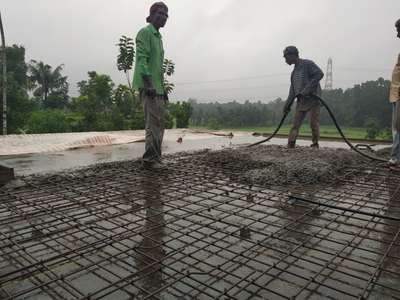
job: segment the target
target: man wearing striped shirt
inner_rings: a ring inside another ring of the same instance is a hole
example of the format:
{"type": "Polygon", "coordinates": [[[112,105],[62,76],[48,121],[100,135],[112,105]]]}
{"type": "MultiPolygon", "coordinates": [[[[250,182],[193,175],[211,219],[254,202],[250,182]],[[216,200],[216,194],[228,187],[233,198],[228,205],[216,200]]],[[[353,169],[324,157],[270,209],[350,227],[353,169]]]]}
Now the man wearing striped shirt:
{"type": "Polygon", "coordinates": [[[321,96],[321,90],[320,81],[324,75],[322,71],[313,61],[300,58],[298,49],[294,46],[290,46],[284,49],[284,57],[288,65],[295,65],[291,75],[291,84],[288,98],[285,107],[285,113],[290,110],[289,104],[297,97],[297,102],[293,125],[290,132],[288,142],[288,148],[295,148],[296,141],[299,133],[299,130],[307,114],[309,114],[311,130],[312,130],[312,143],[311,147],[318,148],[319,146],[319,134],[320,104],[318,99],[314,95],[321,96]]]}

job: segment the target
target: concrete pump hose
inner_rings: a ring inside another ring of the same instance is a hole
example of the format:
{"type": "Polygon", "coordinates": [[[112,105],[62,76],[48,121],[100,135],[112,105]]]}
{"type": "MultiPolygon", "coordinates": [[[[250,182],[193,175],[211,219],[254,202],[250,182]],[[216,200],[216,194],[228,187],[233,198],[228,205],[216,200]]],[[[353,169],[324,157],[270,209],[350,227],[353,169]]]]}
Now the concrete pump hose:
{"type": "MultiPolygon", "coordinates": [[[[325,107],[328,112],[338,131],[342,138],[345,142],[352,150],[365,157],[369,159],[381,162],[386,162],[386,160],[385,159],[370,155],[361,151],[350,142],[344,134],[335,117],[332,111],[325,101],[320,97],[316,95],[312,95],[315,97],[319,100],[321,104],[325,107]]],[[[278,133],[286,118],[288,114],[288,111],[286,111],[283,116],[278,126],[272,134],[267,138],[260,141],[247,146],[248,147],[252,147],[266,142],[270,140],[278,133]]],[[[295,98],[297,98],[297,94],[291,101],[289,104],[289,110],[293,103],[295,98]]]]}

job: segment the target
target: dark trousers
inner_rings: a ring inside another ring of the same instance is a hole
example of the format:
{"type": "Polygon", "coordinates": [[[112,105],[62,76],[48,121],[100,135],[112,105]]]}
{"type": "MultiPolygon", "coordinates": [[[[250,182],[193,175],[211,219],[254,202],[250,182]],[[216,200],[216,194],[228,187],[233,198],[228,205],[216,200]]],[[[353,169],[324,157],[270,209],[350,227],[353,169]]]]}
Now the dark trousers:
{"type": "Polygon", "coordinates": [[[145,122],[145,152],[143,156],[143,160],[149,162],[155,162],[161,160],[162,150],[162,144],[164,133],[165,128],[164,121],[165,107],[165,103],[164,96],[157,96],[153,98],[146,96],[148,95],[141,94],[141,99],[144,104],[145,122]]]}
{"type": "Polygon", "coordinates": [[[310,125],[312,132],[312,139],[313,143],[318,143],[320,135],[320,105],[315,105],[308,110],[302,111],[304,110],[296,110],[291,131],[290,131],[288,143],[293,144],[296,142],[299,132],[301,126],[308,113],[309,115],[310,125]]]}

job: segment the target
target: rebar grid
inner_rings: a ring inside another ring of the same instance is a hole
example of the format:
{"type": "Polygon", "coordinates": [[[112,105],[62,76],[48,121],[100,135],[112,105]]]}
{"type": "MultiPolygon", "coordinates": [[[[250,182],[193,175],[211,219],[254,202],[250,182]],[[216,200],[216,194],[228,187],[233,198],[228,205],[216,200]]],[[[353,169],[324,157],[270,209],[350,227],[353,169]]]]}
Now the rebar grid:
{"type": "Polygon", "coordinates": [[[142,169],[137,161],[105,164],[61,174],[23,178],[25,186],[0,189],[0,298],[9,299],[322,299],[400,299],[400,173],[391,173],[381,166],[372,166],[367,169],[348,169],[336,185],[297,187],[256,186],[242,180],[243,167],[234,164],[211,165],[206,161],[207,153],[197,153],[171,158],[166,169],[158,172],[142,169]]]}

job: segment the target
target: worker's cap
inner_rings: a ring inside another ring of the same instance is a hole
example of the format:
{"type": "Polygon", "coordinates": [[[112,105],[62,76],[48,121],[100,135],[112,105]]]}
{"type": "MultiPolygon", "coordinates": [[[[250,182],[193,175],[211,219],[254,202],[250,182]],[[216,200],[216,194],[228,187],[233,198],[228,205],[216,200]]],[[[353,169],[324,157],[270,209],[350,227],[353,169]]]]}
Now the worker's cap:
{"type": "Polygon", "coordinates": [[[149,24],[150,20],[150,16],[156,12],[160,7],[166,8],[168,12],[168,9],[167,5],[163,2],[157,2],[153,4],[150,8],[150,14],[146,19],[146,20],[149,24]]]}
{"type": "Polygon", "coordinates": [[[299,55],[299,53],[298,49],[294,46],[289,46],[285,48],[283,52],[284,56],[292,54],[297,55],[299,55]]]}

